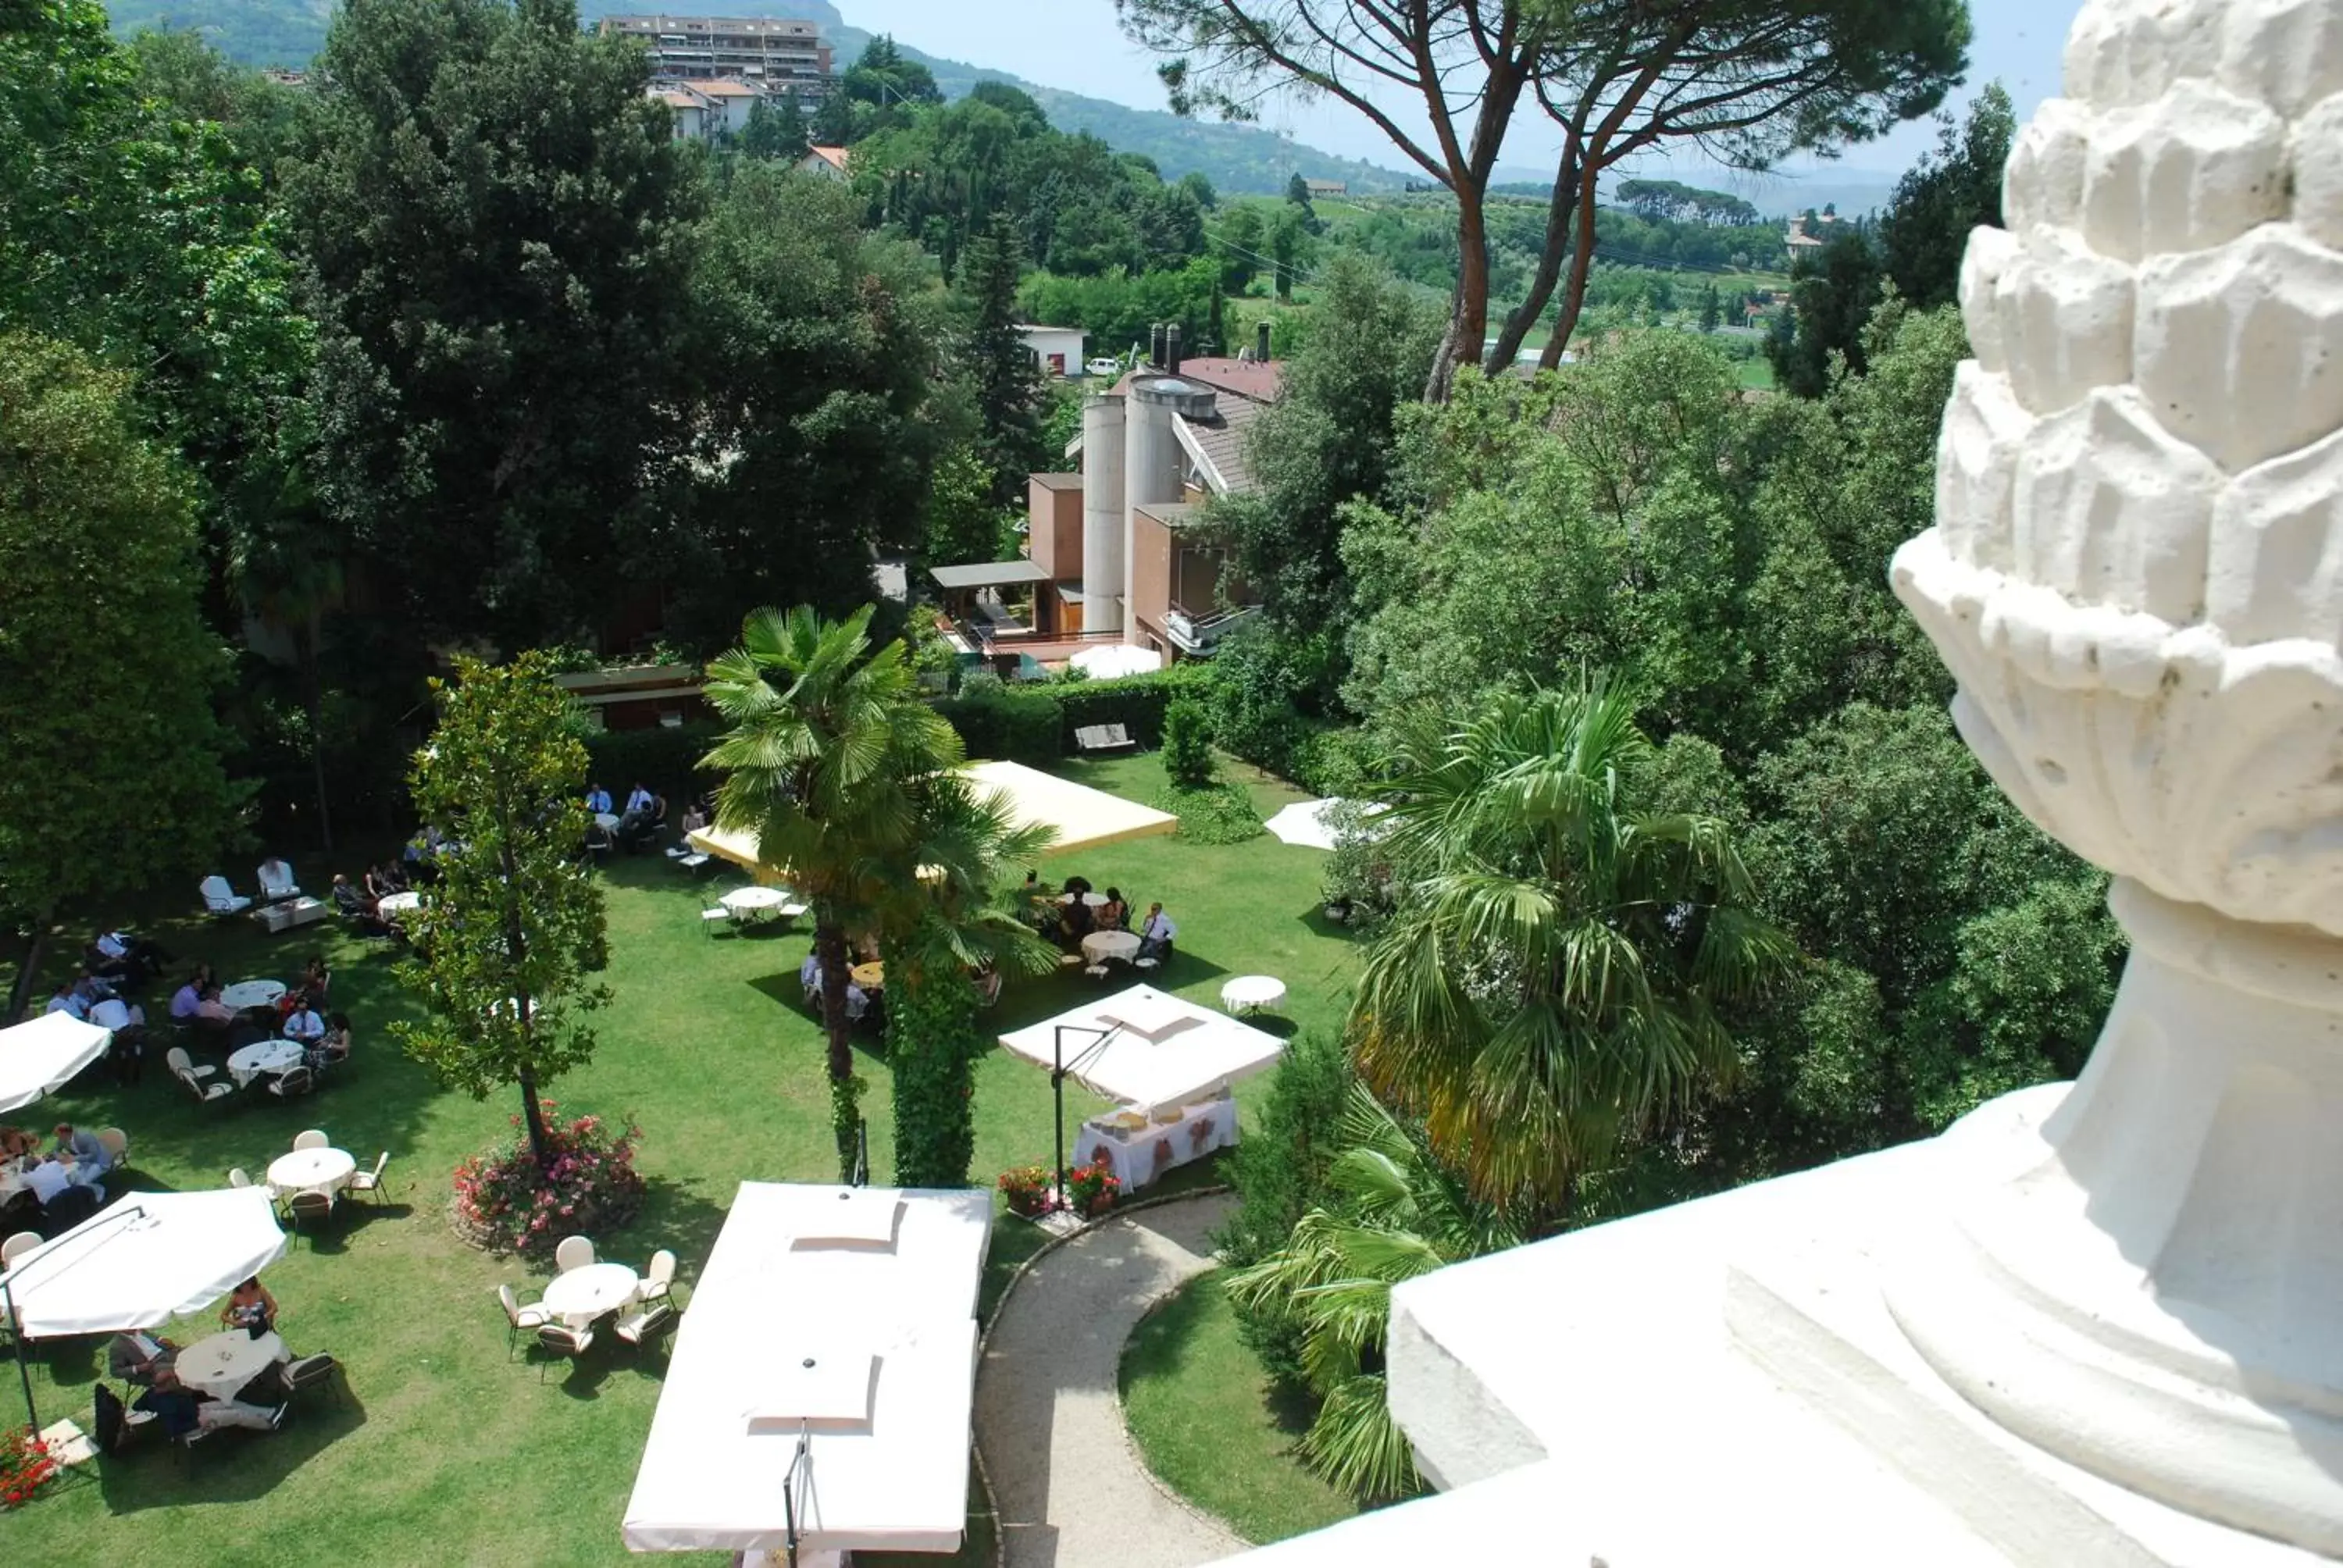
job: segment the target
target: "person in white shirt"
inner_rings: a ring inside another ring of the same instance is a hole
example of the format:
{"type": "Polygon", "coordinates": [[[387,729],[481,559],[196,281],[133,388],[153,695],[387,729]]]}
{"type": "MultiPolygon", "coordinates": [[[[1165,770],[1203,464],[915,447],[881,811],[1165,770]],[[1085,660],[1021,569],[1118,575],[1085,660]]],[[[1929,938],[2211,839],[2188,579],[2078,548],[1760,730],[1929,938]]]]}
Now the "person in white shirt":
{"type": "Polygon", "coordinates": [[[656,798],[639,780],[627,798],[626,814],[649,814],[653,809],[656,798]]]}
{"type": "Polygon", "coordinates": [[[126,1004],[118,998],[107,998],[93,1005],[88,1010],[87,1020],[108,1030],[122,1031],[143,1027],[145,1022],[143,1008],[126,1004]]]}
{"type": "Polygon", "coordinates": [[[72,1184],[72,1179],[65,1166],[53,1159],[41,1161],[26,1177],[26,1185],[39,1202],[45,1206],[72,1184]]]}
{"type": "Polygon", "coordinates": [[[1141,928],[1141,943],[1138,957],[1161,960],[1168,952],[1177,934],[1177,926],[1163,911],[1161,903],[1151,903],[1147,917],[1141,928]]]}
{"type": "Polygon", "coordinates": [[[611,797],[598,783],[591,784],[585,799],[586,809],[591,813],[598,815],[607,815],[611,813],[611,797]]]}
{"type": "Polygon", "coordinates": [[[325,1022],[304,996],[287,1017],[283,1030],[284,1037],[308,1045],[321,1040],[326,1031],[325,1022]]]}
{"type": "Polygon", "coordinates": [[[44,1010],[45,1013],[65,1012],[79,1020],[87,1020],[89,1014],[89,1005],[70,981],[61,981],[44,1010]]]}

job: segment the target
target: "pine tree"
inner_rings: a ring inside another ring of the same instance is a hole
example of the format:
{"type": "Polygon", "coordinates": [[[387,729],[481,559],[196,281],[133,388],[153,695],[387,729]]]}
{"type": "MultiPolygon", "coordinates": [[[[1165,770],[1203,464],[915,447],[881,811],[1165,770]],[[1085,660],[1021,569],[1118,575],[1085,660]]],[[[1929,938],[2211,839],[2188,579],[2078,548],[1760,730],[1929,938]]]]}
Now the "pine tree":
{"type": "Polygon", "coordinates": [[[793,91],[785,91],[775,99],[762,99],[752,106],[749,121],[741,135],[740,149],[747,156],[794,165],[805,157],[811,144],[808,127],[793,91]]]}
{"type": "Polygon", "coordinates": [[[1700,307],[1699,327],[1704,334],[1715,332],[1721,318],[1721,303],[1717,289],[1713,283],[1704,286],[1700,307]]]}
{"type": "Polygon", "coordinates": [[[966,375],[974,390],[981,427],[978,452],[993,475],[993,500],[1006,505],[1024,490],[1025,477],[1041,457],[1040,436],[1043,390],[1036,357],[1018,327],[1017,294],[1023,247],[1007,214],[996,214],[989,225],[972,237],[962,258],[961,285],[975,312],[966,347],[966,375]]]}

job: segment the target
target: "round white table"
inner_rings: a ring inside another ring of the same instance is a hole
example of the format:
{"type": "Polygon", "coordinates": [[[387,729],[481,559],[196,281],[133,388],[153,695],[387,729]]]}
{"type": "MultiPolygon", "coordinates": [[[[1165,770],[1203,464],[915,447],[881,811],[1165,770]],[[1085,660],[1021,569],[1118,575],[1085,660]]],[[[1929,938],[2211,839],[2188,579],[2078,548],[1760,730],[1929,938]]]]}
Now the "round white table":
{"type": "Polygon", "coordinates": [[[570,1325],[580,1327],[631,1302],[639,1287],[638,1277],[629,1266],[613,1262],[599,1262],[573,1269],[558,1276],[547,1285],[538,1305],[548,1314],[558,1317],[570,1325]]]}
{"type": "Polygon", "coordinates": [[[1285,1000],[1287,989],[1283,982],[1267,975],[1247,975],[1233,978],[1223,985],[1220,995],[1223,1008],[1232,1012],[1246,1012],[1273,1008],[1285,1000]]]}
{"type": "Polygon", "coordinates": [[[347,1186],[356,1172],[355,1156],[337,1148],[312,1148],[295,1151],[274,1160],[266,1170],[267,1185],[280,1192],[314,1191],[329,1193],[347,1186]]]}
{"type": "Polygon", "coordinates": [[[178,1378],[186,1384],[218,1399],[229,1399],[273,1364],[289,1362],[292,1356],[281,1337],[272,1331],[255,1340],[242,1328],[214,1334],[179,1351],[174,1362],[178,1378]]]}
{"type": "Polygon", "coordinates": [[[223,1005],[236,1011],[250,1010],[272,1006],[284,996],[287,988],[283,983],[271,980],[253,980],[235,983],[223,989],[219,999],[223,1005]]]}
{"type": "Polygon", "coordinates": [[[247,1045],[232,1053],[227,1060],[228,1071],[241,1084],[248,1084],[256,1076],[276,1076],[301,1064],[304,1059],[304,1047],[297,1040],[273,1039],[247,1045]]]}
{"type": "Polygon", "coordinates": [[[788,890],[764,885],[754,885],[732,890],[722,895],[719,901],[725,907],[737,914],[774,910],[791,901],[791,895],[788,890]]]}
{"type": "Polygon", "coordinates": [[[410,890],[386,895],[377,901],[377,911],[386,915],[396,915],[412,912],[419,909],[421,899],[420,892],[410,890]]]}
{"type": "MultiPolygon", "coordinates": [[[[1093,891],[1081,894],[1082,901],[1089,907],[1093,909],[1102,907],[1108,901],[1105,894],[1093,891]]],[[[1070,905],[1072,901],[1074,895],[1069,893],[1061,895],[1058,900],[1061,905],[1070,905]]]]}
{"type": "Polygon", "coordinates": [[[1081,945],[1084,955],[1094,962],[1103,962],[1110,960],[1129,960],[1135,957],[1141,948],[1141,939],[1134,933],[1120,930],[1094,931],[1083,937],[1081,945]]]}

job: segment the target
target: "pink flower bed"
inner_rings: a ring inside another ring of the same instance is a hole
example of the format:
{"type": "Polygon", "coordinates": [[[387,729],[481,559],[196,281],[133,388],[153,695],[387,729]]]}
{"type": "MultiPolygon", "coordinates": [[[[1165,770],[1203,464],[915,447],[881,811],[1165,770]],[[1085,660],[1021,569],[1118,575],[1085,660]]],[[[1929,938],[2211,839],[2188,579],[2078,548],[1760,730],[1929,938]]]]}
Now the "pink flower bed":
{"type": "Polygon", "coordinates": [[[626,1224],[639,1212],[647,1189],[633,1163],[640,1130],[630,1123],[615,1129],[590,1114],[564,1122],[554,1118],[555,1101],[540,1101],[547,1125],[548,1158],[542,1166],[532,1152],[521,1116],[513,1116],[514,1140],[466,1161],[453,1173],[452,1226],[468,1243],[487,1251],[532,1257],[549,1256],[561,1238],[573,1234],[595,1235],[626,1224]]]}

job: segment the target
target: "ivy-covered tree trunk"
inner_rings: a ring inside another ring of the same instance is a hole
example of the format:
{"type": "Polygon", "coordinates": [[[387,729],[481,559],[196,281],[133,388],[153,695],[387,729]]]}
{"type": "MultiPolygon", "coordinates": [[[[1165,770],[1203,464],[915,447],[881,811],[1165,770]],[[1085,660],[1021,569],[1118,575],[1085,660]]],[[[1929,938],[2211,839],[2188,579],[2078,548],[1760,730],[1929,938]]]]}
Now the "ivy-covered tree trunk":
{"type": "Polygon", "coordinates": [[[912,955],[890,944],[886,954],[889,986],[888,1039],[895,1117],[895,1181],[900,1186],[948,1188],[967,1185],[974,1154],[972,1066],[981,1046],[978,1028],[979,998],[975,986],[955,969],[922,968],[912,955]]]}
{"type": "Polygon", "coordinates": [[[847,989],[850,978],[850,957],[843,927],[834,921],[824,921],[816,926],[815,943],[822,978],[821,1000],[828,1050],[834,1133],[840,1162],[840,1181],[852,1181],[859,1140],[860,1082],[854,1073],[850,1024],[847,1009],[847,989]]]}

